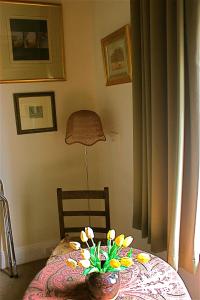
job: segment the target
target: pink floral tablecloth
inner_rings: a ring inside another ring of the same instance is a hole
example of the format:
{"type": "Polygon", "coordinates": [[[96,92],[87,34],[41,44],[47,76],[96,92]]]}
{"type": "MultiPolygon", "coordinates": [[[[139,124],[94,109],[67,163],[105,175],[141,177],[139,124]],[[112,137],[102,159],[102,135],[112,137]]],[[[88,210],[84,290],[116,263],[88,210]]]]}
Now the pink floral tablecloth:
{"type": "MultiPolygon", "coordinates": [[[[175,270],[168,264],[166,262],[155,256],[150,254],[151,259],[148,263],[144,264],[137,262],[135,258],[140,251],[135,249],[133,253],[134,265],[130,268],[120,273],[120,291],[117,300],[165,300],[191,300],[188,292],[183,282],[175,270]]],[[[66,266],[65,261],[67,258],[80,259],[80,251],[75,251],[65,255],[52,258],[46,266],[38,273],[30,284],[24,296],[23,300],[42,300],[46,299],[57,300],[67,300],[71,299],[76,300],[89,300],[89,298],[85,284],[85,279],[82,275],[82,269],[79,267],[75,269],[72,269],[66,266]]]]}

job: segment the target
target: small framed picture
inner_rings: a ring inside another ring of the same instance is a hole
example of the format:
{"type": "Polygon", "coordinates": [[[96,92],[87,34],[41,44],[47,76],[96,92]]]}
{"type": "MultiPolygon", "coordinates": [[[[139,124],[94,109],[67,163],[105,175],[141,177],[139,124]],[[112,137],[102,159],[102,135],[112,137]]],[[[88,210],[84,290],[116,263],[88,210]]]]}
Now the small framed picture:
{"type": "Polygon", "coordinates": [[[55,100],[55,96],[54,92],[35,92],[33,93],[17,93],[13,94],[15,114],[16,120],[17,134],[23,134],[43,132],[52,131],[56,131],[57,129],[56,113],[55,100]]]}
{"type": "Polygon", "coordinates": [[[130,31],[130,27],[128,24],[107,36],[101,40],[102,49],[104,65],[106,77],[106,85],[111,85],[124,83],[131,82],[132,78],[131,52],[130,31]]]}

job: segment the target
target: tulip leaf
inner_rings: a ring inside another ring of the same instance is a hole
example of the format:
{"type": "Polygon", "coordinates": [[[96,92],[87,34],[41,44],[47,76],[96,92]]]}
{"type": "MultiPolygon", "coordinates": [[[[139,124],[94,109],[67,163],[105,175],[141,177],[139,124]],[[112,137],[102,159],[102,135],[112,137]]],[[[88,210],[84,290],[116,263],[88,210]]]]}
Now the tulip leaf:
{"type": "Polygon", "coordinates": [[[109,240],[107,240],[108,254],[110,253],[111,247],[111,241],[109,240]]]}
{"type": "Polygon", "coordinates": [[[133,248],[131,248],[127,254],[127,257],[131,258],[133,254],[133,248]]]}
{"type": "Polygon", "coordinates": [[[90,249],[90,253],[91,255],[95,255],[96,247],[94,246],[93,245],[90,249]]]}
{"type": "Polygon", "coordinates": [[[90,257],[94,260],[96,260],[96,256],[92,254],[90,254],[90,257]]]}
{"type": "Polygon", "coordinates": [[[96,266],[96,257],[95,256],[91,256],[90,259],[91,264],[95,266],[96,266]]]}
{"type": "Polygon", "coordinates": [[[99,254],[100,252],[101,241],[99,241],[97,247],[97,257],[100,258],[99,254]]]}
{"type": "Polygon", "coordinates": [[[109,257],[108,258],[108,253],[101,249],[100,251],[101,255],[102,253],[106,259],[106,261],[109,257]]]}
{"type": "Polygon", "coordinates": [[[90,260],[92,264],[92,266],[97,267],[100,271],[101,267],[101,262],[99,258],[93,255],[93,256],[90,257],[90,260]]]}
{"type": "Polygon", "coordinates": [[[111,257],[113,253],[117,248],[117,246],[114,241],[113,245],[110,250],[109,256],[111,257]]]}
{"type": "Polygon", "coordinates": [[[107,270],[110,266],[110,260],[106,260],[103,266],[103,270],[102,268],[103,272],[104,272],[108,271],[107,270]]]}
{"type": "Polygon", "coordinates": [[[95,267],[91,268],[87,274],[89,274],[95,272],[99,272],[99,269],[95,267]]]}
{"type": "Polygon", "coordinates": [[[127,269],[127,267],[123,266],[122,266],[118,269],[123,270],[127,269]]]}
{"type": "Polygon", "coordinates": [[[107,270],[107,272],[115,272],[120,271],[120,268],[114,268],[110,266],[107,270]]]}
{"type": "Polygon", "coordinates": [[[116,254],[115,259],[120,260],[121,258],[121,257],[117,255],[116,254]]]}
{"type": "Polygon", "coordinates": [[[122,266],[118,268],[114,268],[110,266],[107,270],[107,272],[116,272],[121,271],[127,269],[127,267],[122,266]]]}
{"type": "Polygon", "coordinates": [[[115,270],[113,267],[109,266],[106,271],[109,272],[113,272],[111,271],[115,270]]]}
{"type": "Polygon", "coordinates": [[[89,274],[92,268],[90,267],[88,268],[83,271],[83,275],[85,275],[89,274]]]}
{"type": "Polygon", "coordinates": [[[101,262],[99,258],[97,258],[96,263],[97,268],[100,270],[101,268],[101,262]]]}
{"type": "Polygon", "coordinates": [[[110,258],[111,259],[115,258],[119,249],[119,247],[117,246],[113,249],[111,249],[110,258]]]}

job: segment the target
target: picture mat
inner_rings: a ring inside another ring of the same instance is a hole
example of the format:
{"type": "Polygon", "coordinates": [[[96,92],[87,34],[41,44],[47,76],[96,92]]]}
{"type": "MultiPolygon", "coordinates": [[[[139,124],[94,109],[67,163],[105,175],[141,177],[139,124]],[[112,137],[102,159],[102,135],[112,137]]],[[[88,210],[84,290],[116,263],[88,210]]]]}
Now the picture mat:
{"type": "Polygon", "coordinates": [[[21,129],[24,130],[43,128],[53,127],[52,109],[51,102],[51,97],[47,96],[38,96],[36,97],[27,97],[19,98],[19,108],[21,123],[21,129]],[[29,107],[34,107],[37,106],[42,106],[43,110],[43,117],[39,118],[34,118],[30,117],[29,107]]]}
{"type": "Polygon", "coordinates": [[[128,74],[128,58],[127,53],[125,37],[124,39],[123,37],[107,45],[107,56],[109,76],[112,77],[128,74]],[[119,69],[113,69],[111,61],[111,56],[114,52],[117,49],[122,49],[124,57],[123,62],[123,66],[118,68],[119,69]]]}

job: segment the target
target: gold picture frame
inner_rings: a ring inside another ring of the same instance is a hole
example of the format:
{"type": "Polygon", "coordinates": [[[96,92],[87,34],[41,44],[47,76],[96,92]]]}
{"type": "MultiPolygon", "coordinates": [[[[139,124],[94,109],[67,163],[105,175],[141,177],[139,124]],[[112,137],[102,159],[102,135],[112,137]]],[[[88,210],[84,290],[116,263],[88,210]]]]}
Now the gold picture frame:
{"type": "Polygon", "coordinates": [[[58,4],[32,2],[18,1],[8,1],[0,0],[0,18],[1,22],[0,31],[0,37],[1,41],[0,46],[0,83],[46,81],[65,80],[64,38],[63,35],[62,6],[58,4]]]}
{"type": "Polygon", "coordinates": [[[131,53],[130,28],[129,23],[114,32],[110,34],[101,40],[103,58],[106,77],[106,84],[107,86],[124,83],[131,82],[132,80],[132,74],[131,53]]]}

